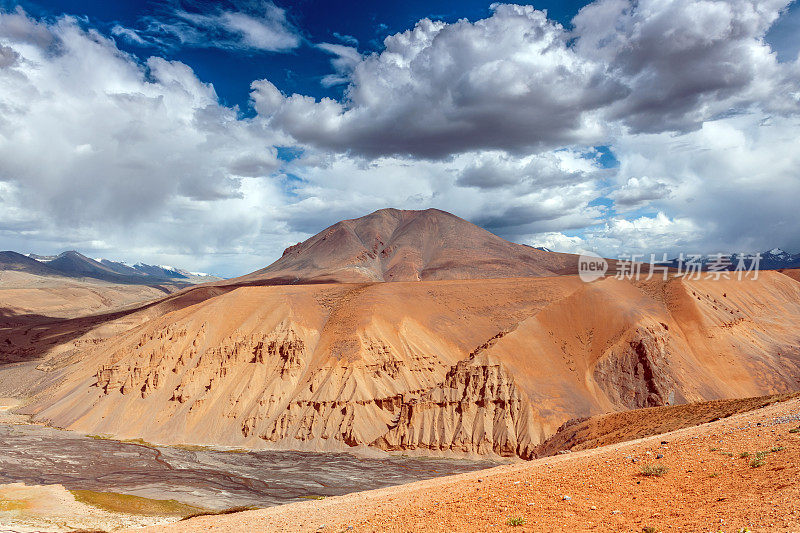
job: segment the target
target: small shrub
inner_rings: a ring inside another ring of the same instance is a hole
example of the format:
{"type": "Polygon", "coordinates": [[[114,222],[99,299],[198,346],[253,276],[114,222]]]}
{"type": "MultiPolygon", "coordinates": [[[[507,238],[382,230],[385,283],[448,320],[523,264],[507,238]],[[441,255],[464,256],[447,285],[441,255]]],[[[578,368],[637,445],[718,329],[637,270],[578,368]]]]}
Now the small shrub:
{"type": "Polygon", "coordinates": [[[750,455],[750,453],[746,451],[740,454],[739,457],[745,459],[743,458],[748,458],[750,455]]]}
{"type": "Polygon", "coordinates": [[[655,527],[649,526],[647,526],[642,528],[642,533],[658,533],[658,531],[655,527]]]}
{"type": "Polygon", "coordinates": [[[708,475],[709,478],[717,478],[719,475],[720,474],[715,472],[708,475]]]}
{"type": "Polygon", "coordinates": [[[732,452],[722,451],[720,452],[718,452],[722,455],[730,457],[733,457],[734,454],[732,452]]]}
{"type": "Polygon", "coordinates": [[[648,477],[661,477],[669,472],[669,468],[663,465],[657,464],[646,464],[641,467],[641,474],[648,477]]]}
{"type": "Polygon", "coordinates": [[[525,524],[526,522],[524,518],[520,517],[511,517],[506,521],[507,525],[512,526],[520,526],[525,524]]]}
{"type": "Polygon", "coordinates": [[[792,429],[791,428],[788,432],[793,434],[800,433],[800,427],[792,429]]]}
{"type": "Polygon", "coordinates": [[[770,452],[775,453],[784,450],[784,447],[782,446],[777,446],[770,449],[770,452]]]}
{"type": "Polygon", "coordinates": [[[252,510],[258,509],[258,507],[252,506],[238,506],[220,510],[210,510],[202,512],[191,514],[181,518],[181,521],[185,521],[190,519],[199,517],[204,516],[215,516],[231,514],[252,510]]]}
{"type": "Polygon", "coordinates": [[[762,466],[765,464],[762,458],[757,456],[751,460],[750,463],[750,467],[753,468],[757,468],[762,466]]]}

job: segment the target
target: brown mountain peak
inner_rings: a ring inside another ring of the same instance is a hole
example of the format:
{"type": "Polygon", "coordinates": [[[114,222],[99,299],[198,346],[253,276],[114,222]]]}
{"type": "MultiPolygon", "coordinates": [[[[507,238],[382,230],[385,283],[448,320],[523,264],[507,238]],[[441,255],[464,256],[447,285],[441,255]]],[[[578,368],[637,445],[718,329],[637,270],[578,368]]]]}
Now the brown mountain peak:
{"type": "Polygon", "coordinates": [[[453,214],[434,208],[423,210],[404,210],[384,208],[359,218],[340,221],[305,241],[287,248],[280,259],[267,267],[238,279],[247,281],[266,280],[282,280],[290,283],[295,282],[328,280],[333,282],[406,281],[448,279],[498,278],[552,275],[564,271],[573,256],[545,252],[510,242],[453,214]]]}

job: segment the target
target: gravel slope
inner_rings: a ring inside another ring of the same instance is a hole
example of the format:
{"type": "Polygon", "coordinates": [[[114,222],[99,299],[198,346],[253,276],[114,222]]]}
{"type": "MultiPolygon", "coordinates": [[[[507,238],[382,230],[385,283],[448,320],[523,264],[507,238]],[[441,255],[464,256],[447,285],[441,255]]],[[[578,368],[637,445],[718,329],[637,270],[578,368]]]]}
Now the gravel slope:
{"type": "Polygon", "coordinates": [[[796,399],[710,423],[640,440],[472,473],[351,495],[217,517],[203,517],[145,531],[479,531],[641,531],[647,526],[659,531],[738,531],[743,527],[754,531],[800,531],[800,482],[800,434],[789,431],[800,426],[800,400],[796,399]],[[640,471],[645,464],[661,464],[670,470],[662,477],[644,477],[640,471]],[[774,450],[763,457],[763,466],[750,467],[756,452],[774,450]],[[526,524],[515,527],[506,525],[509,518],[523,518],[526,524]]]}

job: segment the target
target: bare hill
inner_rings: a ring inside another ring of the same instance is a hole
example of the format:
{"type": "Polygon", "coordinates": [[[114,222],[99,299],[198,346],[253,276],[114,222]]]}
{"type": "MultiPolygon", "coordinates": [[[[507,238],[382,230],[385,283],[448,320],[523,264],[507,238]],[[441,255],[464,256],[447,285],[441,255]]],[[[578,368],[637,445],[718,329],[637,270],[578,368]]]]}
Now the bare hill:
{"type": "Polygon", "coordinates": [[[452,214],[435,209],[420,211],[406,211],[394,209],[383,209],[363,217],[339,222],[307,240],[285,250],[281,258],[267,267],[234,281],[281,280],[290,283],[305,281],[365,282],[376,281],[401,281],[523,277],[552,275],[575,270],[578,258],[567,254],[553,253],[509,242],[452,214]]]}
{"type": "Polygon", "coordinates": [[[568,419],[643,407],[790,392],[800,386],[800,334],[795,325],[800,312],[800,284],[781,273],[765,271],[756,281],[680,279],[637,284],[611,279],[584,285],[575,276],[430,282],[243,287],[203,295],[191,305],[177,304],[138,322],[134,329],[83,348],[59,363],[64,378],[40,395],[31,408],[38,419],[58,426],[166,443],[217,444],[258,448],[345,449],[359,445],[406,453],[495,455],[527,458],[568,419]]]}

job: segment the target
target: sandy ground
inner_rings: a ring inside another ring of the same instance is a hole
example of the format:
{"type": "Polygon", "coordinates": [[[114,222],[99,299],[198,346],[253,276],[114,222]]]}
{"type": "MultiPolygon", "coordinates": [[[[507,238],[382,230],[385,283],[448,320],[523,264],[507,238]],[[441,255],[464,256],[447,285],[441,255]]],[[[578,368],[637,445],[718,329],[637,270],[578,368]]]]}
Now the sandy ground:
{"type": "Polygon", "coordinates": [[[27,485],[20,483],[0,485],[0,532],[54,532],[84,530],[103,531],[165,523],[175,518],[138,516],[120,513],[110,512],[76,501],[73,495],[61,485],[27,485]]]}
{"type": "Polygon", "coordinates": [[[800,530],[800,433],[789,433],[800,426],[800,400],[792,400],[707,424],[635,441],[466,474],[373,491],[222,516],[204,517],[145,530],[179,532],[212,531],[543,531],[645,531],[710,531],[737,532],[741,530],[795,532],[800,530]],[[662,476],[643,476],[643,465],[662,465],[670,470],[662,476]],[[767,451],[760,466],[750,466],[758,451],[767,451]],[[525,520],[522,526],[507,525],[511,519],[525,520]]]}

